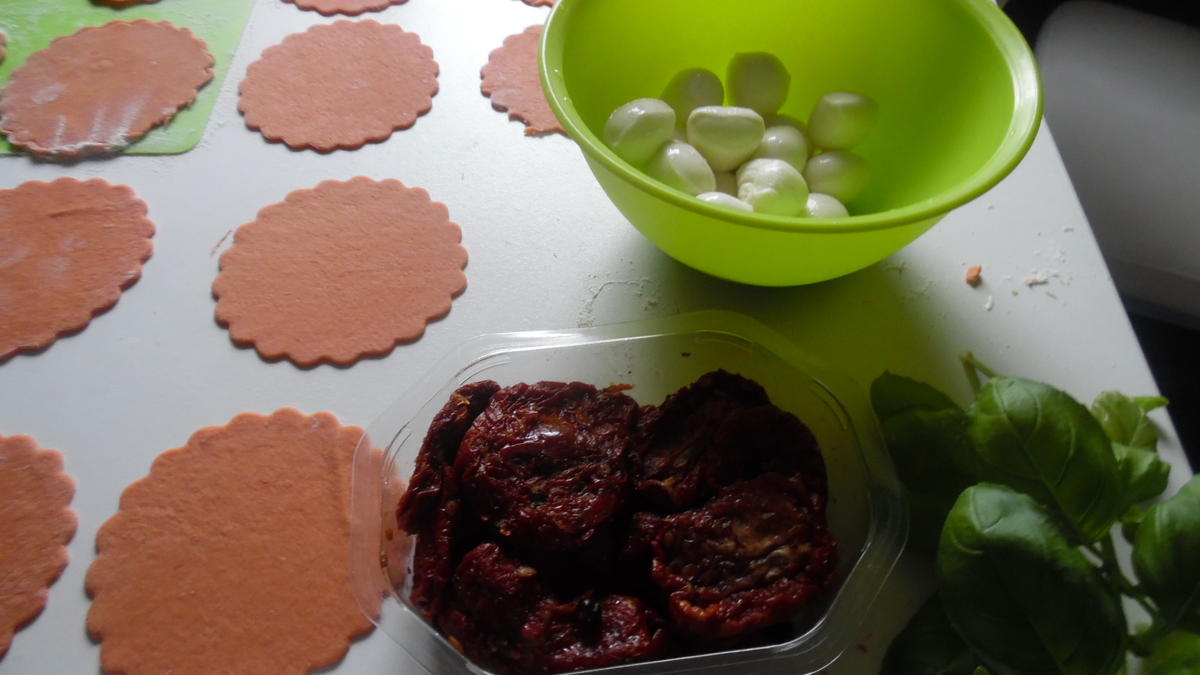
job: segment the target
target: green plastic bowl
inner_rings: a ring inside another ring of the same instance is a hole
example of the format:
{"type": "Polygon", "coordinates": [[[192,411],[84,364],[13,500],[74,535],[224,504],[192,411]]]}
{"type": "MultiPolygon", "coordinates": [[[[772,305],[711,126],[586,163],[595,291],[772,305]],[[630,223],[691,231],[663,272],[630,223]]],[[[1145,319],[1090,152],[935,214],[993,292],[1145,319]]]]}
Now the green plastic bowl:
{"type": "Polygon", "coordinates": [[[878,262],[914,240],[952,210],[987,191],[1017,165],[1035,138],[1042,112],[1041,84],[1033,55],[1020,33],[990,0],[754,0],[735,2],[708,0],[559,0],[544,30],[540,58],[542,80],[551,105],[610,199],[632,224],[670,256],[701,271],[730,280],[768,286],[798,285],[836,278],[878,262]],[[671,77],[685,68],[706,67],[722,77],[734,53],[755,51],[775,53],[787,66],[792,76],[791,92],[781,112],[806,120],[819,95],[831,91],[852,90],[873,96],[881,106],[878,125],[856,151],[867,158],[873,171],[871,188],[847,206],[855,216],[835,219],[812,219],[737,212],[703,202],[661,184],[619,158],[601,141],[604,122],[615,108],[635,98],[658,96],[671,77]]]}

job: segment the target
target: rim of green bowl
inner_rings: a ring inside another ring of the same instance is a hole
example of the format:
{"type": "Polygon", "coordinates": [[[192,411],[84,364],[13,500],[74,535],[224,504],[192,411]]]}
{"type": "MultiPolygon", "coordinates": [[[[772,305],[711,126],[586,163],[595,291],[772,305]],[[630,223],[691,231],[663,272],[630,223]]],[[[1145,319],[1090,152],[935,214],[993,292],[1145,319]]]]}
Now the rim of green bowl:
{"type": "Polygon", "coordinates": [[[539,50],[540,77],[550,106],[573,140],[592,158],[639,189],[674,205],[739,226],[782,231],[844,233],[889,229],[941,216],[983,194],[1005,177],[1018,165],[1030,148],[1037,133],[1043,113],[1042,82],[1032,50],[1017,28],[991,0],[952,0],[984,27],[1009,65],[1014,102],[1010,123],[1002,143],[980,169],[953,188],[935,197],[893,209],[843,218],[815,219],[740,212],[703,202],[658,182],[619,158],[584,123],[569,100],[561,69],[549,64],[559,64],[564,36],[553,28],[564,23],[577,5],[594,0],[559,0],[547,19],[539,50]]]}

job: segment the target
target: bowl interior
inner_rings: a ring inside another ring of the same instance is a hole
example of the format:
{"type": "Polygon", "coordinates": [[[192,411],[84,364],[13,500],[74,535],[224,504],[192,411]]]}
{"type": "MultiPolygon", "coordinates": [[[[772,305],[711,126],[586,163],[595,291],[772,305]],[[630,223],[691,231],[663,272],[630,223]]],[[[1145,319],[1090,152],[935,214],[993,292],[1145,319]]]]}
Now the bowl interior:
{"type": "Polygon", "coordinates": [[[806,120],[816,100],[826,91],[853,90],[873,96],[881,106],[878,126],[856,151],[869,159],[873,173],[871,188],[849,205],[852,213],[873,214],[908,207],[920,216],[944,212],[980,194],[1014,167],[1032,142],[1041,113],[1038,76],[1028,44],[990,0],[760,0],[732,4],[686,0],[561,0],[549,23],[544,43],[543,67],[552,104],[584,150],[652,190],[666,190],[614,156],[600,140],[604,122],[615,107],[637,97],[658,96],[669,79],[681,69],[704,66],[724,78],[728,61],[736,52],[765,51],[777,55],[791,72],[791,90],[781,112],[806,120]]]}

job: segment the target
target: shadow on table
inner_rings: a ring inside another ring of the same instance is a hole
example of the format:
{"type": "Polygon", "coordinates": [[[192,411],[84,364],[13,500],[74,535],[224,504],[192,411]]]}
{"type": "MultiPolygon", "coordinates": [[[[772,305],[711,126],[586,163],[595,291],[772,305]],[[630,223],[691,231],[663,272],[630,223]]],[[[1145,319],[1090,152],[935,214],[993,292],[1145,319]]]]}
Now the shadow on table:
{"type": "Polygon", "coordinates": [[[640,305],[646,314],[665,315],[709,309],[735,310],[755,318],[797,343],[820,360],[858,380],[865,389],[883,370],[891,370],[944,387],[963,401],[969,393],[957,356],[962,351],[973,347],[952,335],[932,297],[926,295],[933,283],[901,262],[883,262],[843,278],[806,286],[782,288],[756,287],[718,279],[683,265],[635,238],[630,238],[628,257],[638,260],[633,268],[650,272],[640,279],[610,281],[613,295],[638,295],[618,303],[597,302],[589,318],[599,323],[637,319],[645,315],[631,315],[629,307],[640,305]]]}

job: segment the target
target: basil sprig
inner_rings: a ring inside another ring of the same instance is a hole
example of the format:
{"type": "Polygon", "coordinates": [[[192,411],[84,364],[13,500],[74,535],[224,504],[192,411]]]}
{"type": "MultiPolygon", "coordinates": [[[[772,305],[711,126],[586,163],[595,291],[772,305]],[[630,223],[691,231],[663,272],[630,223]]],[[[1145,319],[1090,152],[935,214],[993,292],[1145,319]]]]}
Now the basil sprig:
{"type": "Polygon", "coordinates": [[[1200,477],[1192,479],[1176,496],[1143,509],[1143,504],[1159,497],[1167,487],[1170,465],[1157,455],[1158,432],[1147,413],[1168,403],[1160,397],[1130,397],[1111,391],[1100,393],[1089,409],[1061,390],[1040,382],[997,374],[969,353],[962,360],[976,399],[964,409],[935,387],[887,372],[872,384],[871,399],[912,508],[913,547],[934,554],[938,591],[891,644],[883,666],[884,675],[1112,675],[1125,672],[1130,655],[1142,657],[1145,675],[1200,674],[1200,477]],[[1132,565],[1138,580],[1128,579],[1117,555],[1111,530],[1118,524],[1133,544],[1132,565]],[[1138,602],[1152,621],[1130,633],[1121,599],[1138,602]]]}

